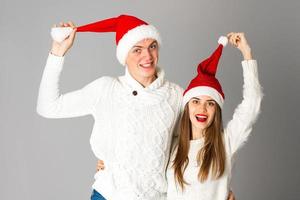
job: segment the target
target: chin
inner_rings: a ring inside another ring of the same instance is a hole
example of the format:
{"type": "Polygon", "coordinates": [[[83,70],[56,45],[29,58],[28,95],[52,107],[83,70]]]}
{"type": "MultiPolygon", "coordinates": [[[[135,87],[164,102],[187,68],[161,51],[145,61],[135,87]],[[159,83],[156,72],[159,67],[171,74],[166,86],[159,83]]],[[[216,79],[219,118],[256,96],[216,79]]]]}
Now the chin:
{"type": "Polygon", "coordinates": [[[150,77],[154,76],[156,72],[156,68],[154,67],[149,68],[151,69],[145,69],[147,70],[142,69],[142,74],[146,77],[150,77]]]}
{"type": "Polygon", "coordinates": [[[204,130],[205,130],[210,126],[200,126],[197,128],[204,130]]]}
{"type": "Polygon", "coordinates": [[[200,123],[196,121],[195,124],[194,124],[197,129],[205,130],[206,129],[209,127],[209,124],[205,123],[207,124],[198,124],[200,123]]]}

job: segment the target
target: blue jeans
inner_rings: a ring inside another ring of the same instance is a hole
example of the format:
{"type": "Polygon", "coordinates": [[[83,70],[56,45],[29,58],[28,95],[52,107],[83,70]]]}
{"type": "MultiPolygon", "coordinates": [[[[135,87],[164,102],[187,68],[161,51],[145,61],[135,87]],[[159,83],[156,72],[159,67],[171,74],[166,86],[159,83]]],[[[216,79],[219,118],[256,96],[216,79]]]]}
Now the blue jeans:
{"type": "Polygon", "coordinates": [[[91,196],[91,200],[106,200],[102,195],[95,190],[94,189],[91,196]]]}

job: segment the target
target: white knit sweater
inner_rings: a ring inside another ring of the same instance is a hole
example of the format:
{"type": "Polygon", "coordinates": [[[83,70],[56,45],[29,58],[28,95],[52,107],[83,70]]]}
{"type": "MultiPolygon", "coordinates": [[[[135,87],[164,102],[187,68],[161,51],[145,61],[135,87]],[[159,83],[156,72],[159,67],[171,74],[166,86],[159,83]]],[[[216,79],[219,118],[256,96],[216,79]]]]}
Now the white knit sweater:
{"type": "MultiPolygon", "coordinates": [[[[196,157],[198,152],[204,145],[204,139],[192,140],[190,142],[190,148],[188,156],[189,160],[189,163],[184,173],[184,179],[191,185],[186,185],[185,189],[183,192],[180,186],[175,184],[174,171],[171,166],[173,162],[170,162],[167,172],[168,189],[167,194],[167,199],[172,200],[226,200],[228,195],[231,173],[231,169],[233,162],[233,158],[235,153],[247,139],[252,129],[253,124],[259,114],[262,97],[262,91],[259,83],[257,71],[257,64],[255,60],[242,61],[244,82],[242,103],[236,108],[232,119],[224,130],[224,140],[226,152],[226,168],[223,176],[216,180],[212,179],[210,173],[208,180],[203,183],[199,182],[198,177],[199,168],[196,157]]],[[[174,160],[176,152],[176,147],[175,150],[171,157],[171,161],[174,160]]]]}
{"type": "Polygon", "coordinates": [[[92,187],[109,200],[154,200],[165,199],[167,187],[165,176],[165,171],[169,156],[170,146],[173,131],[180,112],[183,89],[178,86],[165,80],[163,71],[158,69],[158,77],[152,84],[145,88],[142,86],[126,71],[125,75],[117,78],[107,77],[103,77],[96,80],[79,90],[72,92],[63,95],[59,93],[59,77],[63,67],[64,58],[55,56],[50,54],[44,71],[40,87],[38,100],[37,111],[40,115],[49,118],[64,118],[81,116],[91,114],[95,121],[90,141],[92,149],[97,158],[104,160],[106,166],[105,170],[98,172],[95,176],[95,182],[92,187]]]}

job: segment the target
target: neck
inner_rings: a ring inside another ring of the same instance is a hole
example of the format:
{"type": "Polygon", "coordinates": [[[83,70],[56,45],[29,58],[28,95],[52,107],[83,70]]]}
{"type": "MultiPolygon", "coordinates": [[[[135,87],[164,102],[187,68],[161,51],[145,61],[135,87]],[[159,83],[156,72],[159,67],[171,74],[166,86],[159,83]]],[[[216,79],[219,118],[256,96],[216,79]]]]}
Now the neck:
{"type": "Polygon", "coordinates": [[[153,82],[154,82],[157,77],[157,75],[155,75],[149,78],[136,79],[135,77],[136,82],[137,81],[144,87],[150,86],[149,85],[153,82]]]}
{"type": "Polygon", "coordinates": [[[204,137],[204,130],[203,129],[199,129],[195,127],[192,127],[192,140],[195,140],[200,139],[204,137]]]}
{"type": "Polygon", "coordinates": [[[131,77],[144,87],[147,87],[148,86],[156,80],[158,76],[157,74],[157,70],[156,72],[153,76],[149,77],[142,77],[136,76],[133,74],[128,70],[127,69],[127,73],[129,73],[131,77]]]}

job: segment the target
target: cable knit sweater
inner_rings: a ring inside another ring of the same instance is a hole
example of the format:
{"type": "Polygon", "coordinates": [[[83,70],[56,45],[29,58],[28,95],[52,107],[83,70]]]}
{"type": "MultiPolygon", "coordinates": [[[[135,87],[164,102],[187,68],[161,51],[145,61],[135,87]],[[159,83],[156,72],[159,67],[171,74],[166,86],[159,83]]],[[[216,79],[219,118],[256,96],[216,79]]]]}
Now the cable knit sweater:
{"type": "Polygon", "coordinates": [[[125,75],[117,78],[107,77],[102,77],[96,80],[79,90],[64,94],[59,94],[59,77],[63,67],[64,57],[57,57],[50,54],[45,68],[40,86],[38,99],[37,112],[41,115],[48,118],[65,118],[81,116],[91,114],[95,120],[93,129],[90,140],[91,147],[97,158],[104,160],[106,166],[105,170],[98,172],[95,176],[95,181],[92,187],[109,200],[154,200],[165,199],[167,187],[165,173],[167,162],[169,157],[170,145],[173,131],[180,112],[183,89],[178,86],[165,80],[163,71],[158,68],[158,77],[152,84],[145,88],[139,84],[136,80],[131,77],[127,70],[125,75]]]}
{"type": "MultiPolygon", "coordinates": [[[[183,192],[180,186],[175,184],[174,171],[172,167],[171,168],[172,162],[170,162],[167,172],[168,189],[167,192],[168,200],[194,200],[198,199],[205,200],[226,200],[228,195],[233,159],[235,153],[247,139],[252,129],[253,124],[259,114],[262,97],[262,91],[259,83],[257,71],[257,64],[255,60],[242,61],[244,82],[242,103],[236,108],[232,119],[224,130],[224,140],[226,152],[226,167],[223,176],[216,180],[212,179],[210,174],[207,181],[203,183],[199,182],[198,177],[199,167],[197,163],[197,153],[204,145],[204,139],[192,140],[190,142],[190,148],[188,156],[189,160],[189,163],[184,173],[184,179],[191,185],[186,185],[185,189],[183,192]]],[[[171,161],[174,160],[176,153],[176,148],[171,157],[171,161]]]]}

